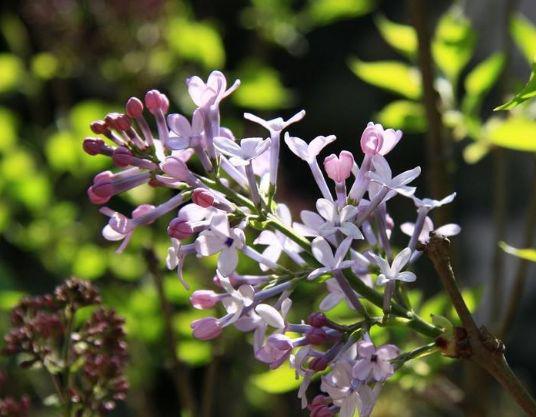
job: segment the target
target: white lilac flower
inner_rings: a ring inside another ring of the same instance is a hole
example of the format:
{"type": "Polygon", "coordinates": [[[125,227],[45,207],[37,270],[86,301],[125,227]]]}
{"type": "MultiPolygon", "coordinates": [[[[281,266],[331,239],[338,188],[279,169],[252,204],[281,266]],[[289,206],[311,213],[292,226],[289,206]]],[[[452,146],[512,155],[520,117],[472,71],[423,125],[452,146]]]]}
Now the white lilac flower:
{"type": "Polygon", "coordinates": [[[363,235],[353,221],[358,211],[355,206],[348,205],[340,208],[332,201],[325,199],[318,199],[316,205],[318,213],[306,210],[302,211],[300,216],[304,226],[296,224],[298,229],[306,236],[321,236],[327,238],[332,237],[338,231],[344,235],[353,239],[363,239],[363,235]]]}
{"type": "Polygon", "coordinates": [[[227,216],[221,212],[212,217],[210,225],[208,229],[201,232],[195,242],[196,248],[199,255],[209,256],[219,252],[218,263],[218,269],[223,276],[227,276],[234,272],[238,263],[238,251],[244,247],[245,238],[242,230],[238,228],[230,228],[227,216]]]}
{"type": "Polygon", "coordinates": [[[352,379],[352,365],[347,361],[342,360],[336,362],[332,367],[332,371],[326,375],[322,377],[321,390],[329,395],[336,406],[340,407],[339,417],[353,417],[361,407],[362,403],[358,392],[354,387],[352,379]]]}
{"type": "Polygon", "coordinates": [[[231,87],[227,89],[227,81],[224,74],[219,71],[213,71],[209,76],[206,83],[199,77],[195,76],[188,78],[186,82],[189,94],[192,100],[198,107],[203,108],[215,105],[219,105],[219,102],[238,88],[240,84],[240,80],[236,80],[231,87]]]}
{"type": "MultiPolygon", "coordinates": [[[[417,217],[410,240],[408,247],[413,250],[415,250],[417,242],[422,233],[423,227],[425,227],[425,223],[428,213],[433,209],[440,207],[453,201],[457,193],[453,193],[440,200],[435,200],[426,198],[422,199],[419,199],[413,196],[413,200],[417,209],[417,217]]],[[[444,230],[448,232],[451,230],[444,230]]]]}
{"type": "Polygon", "coordinates": [[[323,266],[314,270],[308,275],[308,279],[314,279],[324,274],[339,271],[351,267],[354,262],[351,260],[344,260],[345,257],[352,243],[352,238],[345,238],[337,248],[335,254],[334,253],[329,243],[324,238],[319,236],[313,240],[311,247],[313,255],[323,266]]]}
{"type": "Polygon", "coordinates": [[[167,146],[172,150],[181,150],[189,148],[194,148],[201,145],[203,126],[204,123],[202,114],[199,110],[195,110],[192,116],[192,122],[191,125],[187,118],[180,114],[168,114],[168,124],[171,130],[174,135],[170,135],[167,146]]]}
{"type": "Polygon", "coordinates": [[[359,386],[357,390],[360,396],[362,403],[359,413],[359,417],[368,417],[370,416],[375,405],[382,388],[382,383],[375,383],[372,387],[367,384],[363,384],[359,386]]]}
{"type": "Polygon", "coordinates": [[[314,178],[322,194],[325,199],[332,200],[333,198],[317,161],[317,157],[323,149],[323,148],[337,139],[334,135],[326,136],[318,136],[312,140],[309,144],[297,137],[291,137],[287,132],[285,135],[285,142],[291,151],[300,158],[308,163],[314,178]]]}
{"type": "Polygon", "coordinates": [[[385,158],[379,155],[375,155],[372,160],[372,163],[374,167],[374,171],[369,172],[368,177],[369,175],[370,180],[379,184],[390,191],[384,199],[385,201],[397,193],[406,196],[410,196],[414,194],[416,188],[407,185],[420,175],[421,169],[418,167],[405,171],[397,176],[393,177],[390,167],[385,158]]]}
{"type": "Polygon", "coordinates": [[[363,382],[367,382],[370,380],[379,381],[383,381],[392,376],[394,372],[394,368],[391,361],[399,356],[400,350],[394,345],[388,344],[376,348],[370,340],[364,340],[357,343],[357,350],[359,358],[352,369],[352,376],[357,379],[363,382]]]}
{"type": "Polygon", "coordinates": [[[412,252],[410,248],[406,248],[399,252],[390,265],[385,259],[374,254],[370,254],[379,267],[381,272],[377,279],[377,285],[383,285],[389,282],[397,280],[405,282],[412,282],[416,280],[416,275],[410,271],[402,271],[410,259],[412,252]]]}
{"type": "Polygon", "coordinates": [[[286,121],[280,117],[270,120],[265,120],[259,117],[249,113],[244,113],[244,118],[251,121],[259,124],[267,129],[270,133],[271,144],[270,149],[270,185],[275,188],[277,181],[277,176],[279,160],[281,132],[290,125],[301,120],[305,115],[305,111],[302,110],[290,118],[286,121]]]}
{"type": "Polygon", "coordinates": [[[188,254],[191,254],[196,252],[194,244],[183,245],[178,239],[171,238],[172,245],[168,249],[166,260],[166,265],[169,270],[176,270],[179,280],[187,290],[189,286],[184,279],[182,271],[183,266],[185,258],[188,254]]]}
{"type": "MultiPolygon", "coordinates": [[[[436,234],[447,237],[454,236],[460,233],[461,229],[459,225],[452,223],[441,226],[436,229],[435,230],[434,225],[430,217],[426,216],[424,222],[423,226],[420,233],[417,238],[420,243],[425,244],[430,240],[430,235],[433,231],[436,234]]],[[[409,236],[413,236],[415,229],[415,224],[407,222],[401,225],[400,228],[403,233],[409,236]]]]}
{"type": "Polygon", "coordinates": [[[240,317],[244,308],[251,306],[254,300],[255,290],[251,285],[243,284],[237,290],[232,286],[228,278],[218,275],[219,281],[226,292],[228,296],[223,297],[221,301],[225,308],[228,314],[233,314],[232,318],[226,321],[225,326],[229,325],[237,321],[240,317]]]}
{"type": "Polygon", "coordinates": [[[230,162],[236,166],[243,166],[248,164],[253,159],[264,153],[268,148],[270,144],[270,140],[257,137],[253,138],[245,138],[240,141],[240,145],[230,139],[223,137],[215,137],[214,141],[216,148],[226,155],[230,156],[230,162]]]}
{"type": "MultiPolygon", "coordinates": [[[[354,309],[353,305],[344,292],[341,288],[339,284],[336,279],[332,278],[326,281],[326,286],[328,293],[321,301],[318,308],[322,311],[328,311],[332,309],[337,305],[344,299],[350,309],[354,309]]],[[[356,297],[358,297],[358,294],[354,292],[356,297]]]]}
{"type": "MultiPolygon", "coordinates": [[[[300,257],[301,247],[281,232],[279,231],[263,230],[255,240],[254,244],[267,246],[262,253],[263,256],[276,263],[281,255],[284,251],[297,265],[302,265],[305,261],[300,257]]],[[[279,204],[276,209],[276,215],[286,227],[290,227],[292,223],[291,215],[287,206],[283,204],[279,204]]],[[[270,268],[265,265],[260,263],[261,270],[266,271],[270,268]]]]}

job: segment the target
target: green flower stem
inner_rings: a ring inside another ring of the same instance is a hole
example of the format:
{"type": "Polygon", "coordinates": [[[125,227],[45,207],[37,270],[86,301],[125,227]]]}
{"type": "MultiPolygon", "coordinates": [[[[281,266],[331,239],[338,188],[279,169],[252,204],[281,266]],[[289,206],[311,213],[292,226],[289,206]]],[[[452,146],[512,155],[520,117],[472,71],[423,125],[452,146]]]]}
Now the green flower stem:
{"type": "Polygon", "coordinates": [[[393,362],[393,363],[397,369],[404,365],[407,362],[414,359],[429,355],[430,354],[435,353],[438,349],[434,342],[429,344],[419,347],[411,351],[402,354],[397,357],[393,362]]]}

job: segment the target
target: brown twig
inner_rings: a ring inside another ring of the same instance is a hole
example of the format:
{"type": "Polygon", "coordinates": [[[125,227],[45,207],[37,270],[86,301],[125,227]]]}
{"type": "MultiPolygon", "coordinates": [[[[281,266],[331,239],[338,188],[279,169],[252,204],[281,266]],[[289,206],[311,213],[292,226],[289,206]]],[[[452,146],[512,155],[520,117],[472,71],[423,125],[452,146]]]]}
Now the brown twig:
{"type": "Polygon", "coordinates": [[[165,294],[163,279],[158,259],[153,249],[146,248],[144,254],[149,270],[153,278],[162,310],[166,340],[168,347],[172,370],[171,371],[178,397],[184,414],[193,417],[196,415],[196,410],[193,391],[192,392],[188,369],[180,360],[177,355],[177,348],[178,344],[173,326],[173,321],[172,308],[165,294]]]}
{"type": "Polygon", "coordinates": [[[536,417],[536,402],[510,368],[504,356],[504,345],[487,331],[484,327],[479,329],[463,298],[456,282],[455,276],[451,266],[450,255],[450,243],[448,239],[437,235],[433,235],[426,247],[426,253],[431,260],[444,288],[448,294],[467,334],[467,341],[471,352],[466,357],[484,369],[495,378],[529,416],[536,417]]]}
{"type": "MultiPolygon", "coordinates": [[[[429,33],[426,0],[409,0],[411,16],[418,40],[418,63],[421,75],[423,92],[422,100],[425,110],[428,125],[426,143],[426,159],[428,172],[427,183],[433,198],[440,199],[450,192],[449,182],[450,183],[446,165],[447,159],[443,134],[444,129],[441,114],[438,107],[439,96],[434,86],[434,72],[429,33]]],[[[441,225],[449,220],[444,208],[443,208],[436,212],[437,220],[441,225]]]]}
{"type": "MultiPolygon", "coordinates": [[[[499,334],[501,338],[505,338],[515,318],[520,305],[530,263],[527,259],[519,259],[518,267],[515,276],[513,285],[507,305],[505,314],[499,330],[499,334]]],[[[531,200],[528,207],[523,239],[522,246],[526,248],[532,246],[536,233],[536,157],[535,160],[535,169],[531,192],[531,200]]]]}

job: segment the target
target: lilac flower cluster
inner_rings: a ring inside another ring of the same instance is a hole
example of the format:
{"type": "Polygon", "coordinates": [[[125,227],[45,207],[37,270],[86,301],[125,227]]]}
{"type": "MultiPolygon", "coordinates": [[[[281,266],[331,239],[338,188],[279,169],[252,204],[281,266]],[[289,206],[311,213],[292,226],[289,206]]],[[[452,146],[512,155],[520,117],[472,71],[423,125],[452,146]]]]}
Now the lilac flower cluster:
{"type": "MultiPolygon", "coordinates": [[[[20,362],[21,367],[39,366],[47,371],[55,382],[56,394],[66,407],[97,411],[101,413],[113,410],[117,401],[124,400],[128,386],[124,373],[128,355],[123,326],[125,321],[113,311],[101,308],[95,311],[81,327],[77,328],[76,312],[83,307],[100,305],[101,301],[98,291],[88,282],[75,279],[70,279],[57,287],[53,294],[25,298],[11,311],[11,321],[12,327],[5,337],[5,343],[2,354],[12,356],[17,356],[25,361],[20,362]]],[[[0,400],[0,411],[3,404],[0,400]]]]}
{"type": "MultiPolygon", "coordinates": [[[[313,417],[369,415],[383,383],[394,373],[393,360],[399,357],[399,349],[393,345],[375,346],[369,336],[370,326],[386,321],[393,306],[405,291],[404,283],[416,281],[416,275],[408,269],[420,255],[418,242],[425,243],[434,227],[428,216],[431,210],[453,201],[454,194],[439,201],[417,198],[412,183],[421,173],[419,167],[394,175],[385,157],[401,139],[402,133],[371,122],[366,126],[359,144],[364,157],[359,166],[351,152],[345,151],[325,157],[321,166],[318,159],[324,148],[336,140],[335,136],[318,136],[308,143],[288,133],[288,128],[306,115],[303,110],[286,120],[279,118],[268,120],[246,113],[243,118],[264,128],[267,134],[262,137],[238,138],[220,123],[220,102],[240,86],[237,80],[229,89],[223,73],[213,71],[206,82],[198,77],[187,79],[188,92],[197,107],[190,120],[180,114],[168,114],[169,102],[166,96],[155,90],[147,92],[144,102],[134,97],[127,101],[125,114],[112,113],[92,125],[93,131],[110,139],[86,138],[83,146],[88,154],[109,156],[120,169],[117,173],[106,171],[97,175],[88,191],[91,202],[104,205],[115,195],[143,184],[174,189],[176,193],[167,201],[158,205],[140,204],[129,217],[104,206],[100,211],[110,219],[102,231],[105,239],[122,242],[118,250],[123,250],[137,227],[150,224],[163,215],[173,213],[167,232],[171,239],[167,260],[167,268],[176,270],[183,284],[182,268],[187,257],[218,256],[213,288],[194,291],[190,299],[195,309],[211,309],[220,304],[226,313],[220,317],[207,317],[191,323],[193,335],[202,341],[216,338],[229,326],[253,334],[253,350],[256,358],[274,369],[287,360],[302,380],[298,395],[313,417]],[[314,209],[302,211],[299,220],[293,220],[288,206],[275,202],[282,140],[292,153],[307,164],[321,194],[314,209]],[[326,293],[319,306],[304,322],[291,320],[292,292],[301,282],[314,280],[325,285],[326,293]],[[388,204],[397,196],[411,199],[417,208],[416,223],[402,225],[402,231],[411,235],[407,246],[398,252],[390,243],[395,224],[388,211],[388,204]],[[324,314],[342,301],[355,311],[356,323],[348,326],[328,320],[324,314]],[[321,389],[326,395],[317,396],[308,406],[306,389],[316,375],[321,375],[321,389]],[[249,276],[239,269],[241,255],[258,263],[258,273],[249,276]],[[384,317],[380,319],[369,316],[364,299],[383,307],[384,317]],[[152,133],[143,109],[152,114],[158,134],[152,133]],[[383,287],[383,302],[375,296],[383,287]]],[[[448,235],[459,233],[458,225],[446,225],[434,231],[448,235]]],[[[415,317],[406,312],[404,318],[415,317]]]]}

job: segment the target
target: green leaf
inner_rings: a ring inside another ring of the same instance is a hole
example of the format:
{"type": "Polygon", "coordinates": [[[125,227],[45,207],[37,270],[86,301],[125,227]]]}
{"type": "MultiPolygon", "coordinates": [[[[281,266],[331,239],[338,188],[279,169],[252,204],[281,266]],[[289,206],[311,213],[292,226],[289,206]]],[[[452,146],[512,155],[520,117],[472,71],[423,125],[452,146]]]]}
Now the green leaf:
{"type": "Polygon", "coordinates": [[[397,100],[388,104],[377,114],[377,118],[380,123],[391,128],[403,130],[408,133],[423,133],[426,129],[426,119],[422,105],[414,101],[404,100],[397,100]]]}
{"type": "Polygon", "coordinates": [[[8,92],[17,88],[22,80],[24,73],[24,67],[22,61],[16,56],[12,54],[6,53],[0,53],[0,93],[8,92]]]}
{"type": "Polygon", "coordinates": [[[220,34],[210,25],[204,22],[194,22],[179,18],[170,20],[166,35],[171,48],[182,58],[198,63],[209,69],[217,68],[223,66],[225,62],[225,52],[220,34]]]}
{"type": "Polygon", "coordinates": [[[256,387],[270,394],[279,394],[292,391],[298,388],[301,383],[301,379],[295,379],[295,371],[291,368],[287,362],[286,362],[278,368],[267,372],[251,376],[250,380],[256,387]]]}
{"type": "Polygon", "coordinates": [[[376,1],[374,0],[309,0],[309,4],[306,12],[314,25],[325,25],[341,19],[345,19],[357,17],[369,13],[375,7],[376,1]]]}
{"type": "Polygon", "coordinates": [[[73,273],[81,278],[91,280],[99,278],[105,272],[107,265],[107,257],[105,251],[97,246],[89,244],[86,244],[80,248],[76,255],[73,267],[73,273]]]}
{"type": "Polygon", "coordinates": [[[0,292],[0,310],[4,311],[8,311],[14,308],[19,302],[25,294],[23,292],[10,290],[4,290],[0,292]]]}
{"type": "Polygon", "coordinates": [[[519,151],[536,152],[536,121],[527,119],[522,117],[512,117],[505,120],[491,119],[486,126],[488,134],[488,138],[489,142],[495,145],[519,151]]]}
{"type": "Polygon", "coordinates": [[[472,113],[476,111],[480,104],[484,96],[494,85],[501,73],[504,66],[504,55],[501,53],[495,53],[475,67],[468,75],[465,80],[465,87],[466,93],[462,107],[466,113],[472,113]]]}
{"type": "Polygon", "coordinates": [[[292,94],[282,84],[278,72],[268,67],[262,66],[256,63],[249,63],[239,71],[239,77],[242,81],[241,87],[232,95],[233,101],[240,106],[260,110],[270,110],[288,106],[291,100],[292,94]]]}
{"type": "Polygon", "coordinates": [[[432,44],[432,51],[435,62],[443,73],[455,84],[460,73],[470,60],[476,43],[476,35],[471,27],[470,22],[457,7],[443,15],[438,24],[432,44]]]}
{"type": "Polygon", "coordinates": [[[522,14],[517,14],[510,19],[510,32],[514,41],[529,63],[532,63],[536,55],[536,26],[522,14]]]}
{"type": "Polygon", "coordinates": [[[420,98],[421,94],[421,81],[419,72],[413,67],[397,61],[389,61],[365,62],[353,57],[349,63],[351,69],[359,78],[368,83],[373,85],[415,100],[420,98]]]}
{"type": "Polygon", "coordinates": [[[201,366],[205,365],[211,361],[212,357],[212,345],[209,343],[196,340],[182,340],[178,343],[177,354],[181,360],[191,366],[201,366]]]}
{"type": "Polygon", "coordinates": [[[415,57],[417,50],[417,45],[418,45],[416,33],[412,26],[400,24],[389,20],[383,16],[379,16],[376,20],[376,24],[383,38],[389,45],[399,52],[411,58],[415,57]]]}
{"type": "Polygon", "coordinates": [[[478,162],[485,156],[486,156],[490,149],[490,146],[488,142],[480,140],[469,144],[464,148],[463,152],[463,156],[466,163],[470,164],[474,164],[478,162]]]}
{"type": "Polygon", "coordinates": [[[52,54],[47,52],[43,52],[35,55],[32,59],[31,65],[32,71],[37,77],[44,80],[48,80],[54,78],[58,72],[59,62],[57,58],[52,54]]]}
{"type": "Polygon", "coordinates": [[[517,257],[523,259],[533,262],[536,262],[536,249],[532,248],[522,249],[518,249],[511,246],[504,242],[499,242],[499,245],[503,251],[509,254],[517,257]]]}
{"type": "Polygon", "coordinates": [[[17,122],[15,114],[6,108],[0,106],[0,152],[4,152],[8,150],[12,149],[17,139],[17,122]]]}
{"type": "Polygon", "coordinates": [[[494,109],[495,111],[500,110],[509,110],[530,99],[536,96],[536,75],[535,77],[536,69],[536,62],[532,64],[532,71],[529,80],[522,90],[515,95],[511,100],[504,104],[494,109]]]}

